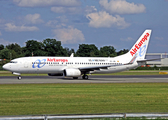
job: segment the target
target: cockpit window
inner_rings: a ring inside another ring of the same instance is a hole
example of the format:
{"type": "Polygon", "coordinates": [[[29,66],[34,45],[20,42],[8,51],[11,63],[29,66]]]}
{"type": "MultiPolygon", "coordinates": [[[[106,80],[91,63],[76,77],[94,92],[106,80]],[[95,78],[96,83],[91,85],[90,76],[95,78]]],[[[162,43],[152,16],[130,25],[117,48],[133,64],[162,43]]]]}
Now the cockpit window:
{"type": "Polygon", "coordinates": [[[17,61],[10,61],[10,63],[17,63],[17,61]]]}

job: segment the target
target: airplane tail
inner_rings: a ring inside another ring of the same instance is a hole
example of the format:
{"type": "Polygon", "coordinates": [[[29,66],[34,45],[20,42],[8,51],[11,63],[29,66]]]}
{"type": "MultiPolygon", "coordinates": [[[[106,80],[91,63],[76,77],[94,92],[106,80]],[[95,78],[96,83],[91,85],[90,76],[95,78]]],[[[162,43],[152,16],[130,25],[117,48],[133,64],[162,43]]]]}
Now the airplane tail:
{"type": "Polygon", "coordinates": [[[148,45],[152,31],[153,30],[148,29],[144,31],[144,32],[137,41],[126,55],[127,55],[127,59],[128,58],[131,60],[130,63],[134,63],[136,61],[141,61],[145,59],[146,52],[148,47],[148,45]]]}

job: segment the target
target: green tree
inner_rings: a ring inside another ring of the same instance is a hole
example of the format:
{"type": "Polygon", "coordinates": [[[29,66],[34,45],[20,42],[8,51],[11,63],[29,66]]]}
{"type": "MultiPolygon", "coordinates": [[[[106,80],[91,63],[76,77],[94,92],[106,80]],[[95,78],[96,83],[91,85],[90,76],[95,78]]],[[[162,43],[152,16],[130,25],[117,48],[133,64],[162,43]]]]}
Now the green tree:
{"type": "Polygon", "coordinates": [[[4,49],[4,45],[2,44],[0,44],[0,50],[3,50],[4,49]]]}
{"type": "Polygon", "coordinates": [[[61,45],[61,41],[56,41],[56,39],[48,39],[50,38],[43,40],[43,45],[44,49],[48,56],[66,56],[67,54],[65,49],[63,49],[63,47],[61,45]]]}
{"type": "Polygon", "coordinates": [[[127,49],[122,49],[124,50],[119,50],[121,51],[117,52],[117,56],[127,53],[129,50],[127,49]]]}
{"type": "Polygon", "coordinates": [[[101,47],[100,50],[100,56],[103,57],[115,57],[117,55],[116,50],[113,46],[103,46],[105,47],[101,47]]]}
{"type": "Polygon", "coordinates": [[[73,52],[75,57],[75,50],[74,49],[70,49],[66,47],[67,48],[63,48],[66,50],[67,56],[70,56],[73,52]]]}
{"type": "Polygon", "coordinates": [[[4,48],[4,49],[0,51],[0,58],[3,59],[10,59],[10,50],[8,48],[4,48]]]}
{"type": "Polygon", "coordinates": [[[97,47],[93,44],[87,45],[89,44],[81,44],[80,43],[79,48],[76,53],[77,56],[84,57],[94,57],[99,56],[99,51],[97,47]]]}
{"type": "Polygon", "coordinates": [[[48,54],[45,52],[45,51],[42,43],[34,40],[29,40],[26,42],[26,46],[23,48],[24,54],[24,56],[31,56],[33,52],[34,57],[35,56],[44,56],[48,54]]]}
{"type": "Polygon", "coordinates": [[[21,46],[16,43],[14,45],[13,43],[6,46],[6,49],[7,47],[10,51],[11,56],[10,54],[10,56],[13,58],[15,58],[23,56],[22,54],[22,50],[21,46]]]}

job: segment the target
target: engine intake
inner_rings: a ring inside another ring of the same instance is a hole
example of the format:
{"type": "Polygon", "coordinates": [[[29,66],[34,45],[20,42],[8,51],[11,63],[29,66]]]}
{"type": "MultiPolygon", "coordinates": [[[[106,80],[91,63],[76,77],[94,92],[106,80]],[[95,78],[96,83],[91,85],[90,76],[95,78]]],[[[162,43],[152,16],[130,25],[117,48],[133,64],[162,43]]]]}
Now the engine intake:
{"type": "Polygon", "coordinates": [[[70,69],[65,69],[64,71],[64,75],[68,77],[77,77],[81,76],[81,71],[78,69],[72,68],[68,68],[70,69]]]}

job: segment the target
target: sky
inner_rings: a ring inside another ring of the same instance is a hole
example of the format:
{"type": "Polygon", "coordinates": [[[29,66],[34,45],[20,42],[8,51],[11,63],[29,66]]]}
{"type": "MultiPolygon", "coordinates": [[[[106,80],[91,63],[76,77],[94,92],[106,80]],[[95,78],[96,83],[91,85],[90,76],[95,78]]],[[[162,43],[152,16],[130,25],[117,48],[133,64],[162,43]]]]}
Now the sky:
{"type": "Polygon", "coordinates": [[[152,35],[150,40],[148,49],[147,53],[167,53],[168,51],[168,0],[0,0],[0,44],[9,45],[7,44],[16,43],[23,47],[26,41],[33,40],[42,41],[47,38],[56,39],[57,41],[61,41],[63,47],[73,48],[73,49],[77,50],[80,44],[95,44],[99,48],[105,46],[113,46],[118,51],[124,49],[130,49],[136,41],[141,35],[145,29],[152,29],[152,35]]]}

